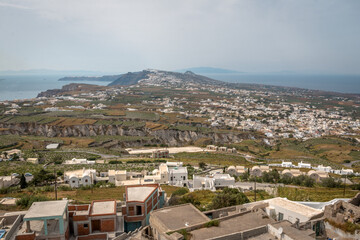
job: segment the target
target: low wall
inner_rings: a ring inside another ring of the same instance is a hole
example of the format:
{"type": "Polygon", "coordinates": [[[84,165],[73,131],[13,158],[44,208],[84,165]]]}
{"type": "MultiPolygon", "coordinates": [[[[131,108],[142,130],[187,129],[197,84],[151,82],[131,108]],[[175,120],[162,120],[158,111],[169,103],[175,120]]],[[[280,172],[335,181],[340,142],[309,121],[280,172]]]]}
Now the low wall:
{"type": "Polygon", "coordinates": [[[16,231],[19,227],[22,221],[23,217],[23,215],[19,215],[12,224],[12,226],[10,230],[9,230],[5,236],[4,240],[8,240],[12,238],[12,236],[16,231]]]}
{"type": "Polygon", "coordinates": [[[91,234],[86,236],[79,236],[75,239],[78,240],[107,240],[108,238],[108,234],[106,233],[99,233],[95,234],[91,234]]]}
{"type": "Polygon", "coordinates": [[[263,226],[255,228],[240,232],[230,234],[213,238],[209,239],[210,240],[242,240],[246,239],[260,235],[264,233],[267,233],[268,229],[266,225],[264,226],[263,226]]]}
{"type": "Polygon", "coordinates": [[[336,228],[327,222],[325,222],[325,229],[328,229],[334,232],[342,238],[347,239],[358,239],[358,237],[359,235],[355,233],[356,234],[353,234],[347,233],[340,229],[336,228]]]}

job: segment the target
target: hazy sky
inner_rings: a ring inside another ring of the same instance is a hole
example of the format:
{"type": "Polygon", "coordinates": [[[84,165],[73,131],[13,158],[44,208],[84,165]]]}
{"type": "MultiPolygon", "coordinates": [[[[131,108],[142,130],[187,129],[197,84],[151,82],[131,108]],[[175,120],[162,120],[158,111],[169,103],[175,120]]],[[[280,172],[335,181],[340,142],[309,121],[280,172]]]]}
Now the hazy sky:
{"type": "Polygon", "coordinates": [[[360,0],[340,0],[278,0],[249,1],[235,0],[130,0],[126,1],[118,0],[0,0],[0,70],[38,69],[81,70],[124,72],[152,68],[171,70],[189,67],[210,66],[250,72],[285,71],[360,74],[360,0]]]}

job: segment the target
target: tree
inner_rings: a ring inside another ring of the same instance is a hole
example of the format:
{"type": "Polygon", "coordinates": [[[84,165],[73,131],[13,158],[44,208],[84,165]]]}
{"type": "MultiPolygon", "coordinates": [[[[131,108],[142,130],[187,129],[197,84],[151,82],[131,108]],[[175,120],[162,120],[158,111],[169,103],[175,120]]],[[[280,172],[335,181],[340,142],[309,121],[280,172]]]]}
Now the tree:
{"type": "Polygon", "coordinates": [[[54,181],[55,179],[55,178],[54,174],[50,173],[43,169],[40,170],[40,171],[34,174],[33,183],[36,185],[48,184],[49,181],[54,181]]]}
{"type": "Polygon", "coordinates": [[[222,192],[219,193],[213,198],[212,203],[212,208],[216,209],[231,206],[238,205],[250,202],[249,200],[244,193],[240,192],[238,189],[232,188],[224,188],[222,192]]]}
{"type": "Polygon", "coordinates": [[[308,176],[307,175],[304,181],[304,186],[309,187],[313,187],[315,184],[315,180],[308,176]]]}
{"type": "Polygon", "coordinates": [[[200,161],[199,166],[201,169],[205,169],[207,165],[206,164],[205,162],[201,162],[200,161]]]}
{"type": "Polygon", "coordinates": [[[249,172],[245,172],[244,174],[240,175],[240,179],[243,181],[248,181],[248,180],[250,176],[249,172]]]}
{"type": "Polygon", "coordinates": [[[335,180],[334,178],[330,177],[328,178],[326,178],[322,180],[322,185],[323,187],[334,188],[341,187],[342,185],[341,180],[335,180]]]}
{"type": "Polygon", "coordinates": [[[280,180],[280,182],[286,185],[287,185],[291,184],[293,180],[291,176],[285,174],[285,175],[282,176],[280,180]]]}
{"type": "Polygon", "coordinates": [[[23,189],[27,187],[28,185],[26,181],[26,179],[23,173],[20,178],[20,188],[23,189]]]}
{"type": "Polygon", "coordinates": [[[19,157],[15,152],[12,156],[12,160],[15,160],[13,161],[19,160],[19,157]]]}

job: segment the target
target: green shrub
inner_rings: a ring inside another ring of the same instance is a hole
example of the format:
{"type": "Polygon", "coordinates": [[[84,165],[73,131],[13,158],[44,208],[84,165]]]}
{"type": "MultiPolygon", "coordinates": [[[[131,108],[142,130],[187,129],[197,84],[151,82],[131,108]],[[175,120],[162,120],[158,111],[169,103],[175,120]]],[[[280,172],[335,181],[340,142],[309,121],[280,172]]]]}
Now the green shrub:
{"type": "Polygon", "coordinates": [[[116,160],[112,160],[107,163],[111,164],[122,164],[122,161],[116,160]]]}
{"type": "Polygon", "coordinates": [[[181,234],[184,236],[184,240],[190,240],[192,236],[191,233],[187,232],[187,230],[186,229],[182,229],[177,232],[181,234]]]}
{"type": "Polygon", "coordinates": [[[49,201],[50,199],[44,196],[43,196],[25,195],[24,196],[17,200],[16,201],[16,205],[21,207],[24,208],[29,208],[33,203],[34,202],[45,201],[49,201]]]}
{"type": "Polygon", "coordinates": [[[323,179],[321,184],[323,187],[334,188],[338,188],[343,186],[342,182],[340,181],[342,180],[335,180],[334,178],[331,177],[323,179]]]}
{"type": "Polygon", "coordinates": [[[217,226],[215,227],[219,226],[220,223],[219,220],[215,219],[216,220],[212,220],[206,223],[205,224],[204,226],[208,228],[210,227],[217,226]]]}
{"type": "Polygon", "coordinates": [[[59,186],[57,189],[60,191],[72,191],[73,190],[70,186],[62,185],[63,186],[59,186]]]}
{"type": "Polygon", "coordinates": [[[219,193],[213,198],[212,203],[212,208],[215,209],[237,205],[248,203],[250,202],[246,195],[238,190],[239,189],[231,188],[224,188],[222,192],[219,193]]]}
{"type": "Polygon", "coordinates": [[[188,188],[183,187],[181,188],[180,188],[176,190],[172,193],[172,196],[180,196],[184,195],[189,192],[188,188]]]}

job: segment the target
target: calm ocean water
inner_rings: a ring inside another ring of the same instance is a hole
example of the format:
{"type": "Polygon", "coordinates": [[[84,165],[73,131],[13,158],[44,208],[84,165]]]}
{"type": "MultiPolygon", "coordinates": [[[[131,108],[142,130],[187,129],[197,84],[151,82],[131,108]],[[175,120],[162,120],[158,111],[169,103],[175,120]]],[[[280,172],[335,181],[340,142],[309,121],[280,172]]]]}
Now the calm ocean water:
{"type": "Polygon", "coordinates": [[[316,90],[320,90],[345,93],[355,93],[360,94],[360,75],[293,75],[289,74],[273,75],[263,75],[235,74],[228,74],[224,75],[212,74],[207,76],[219,80],[230,82],[241,83],[249,83],[271,85],[278,86],[282,86],[303,88],[316,90]]]}
{"type": "MultiPolygon", "coordinates": [[[[323,75],[292,75],[288,74],[278,75],[260,75],[238,74],[209,74],[206,76],[216,79],[231,82],[265,84],[270,85],[296,87],[303,88],[348,93],[356,93],[360,94],[360,76],[342,75],[333,75],[329,76],[323,75]]],[[[0,101],[5,100],[23,99],[36,97],[39,92],[51,89],[61,88],[62,86],[71,83],[69,82],[59,82],[58,79],[65,76],[63,75],[51,75],[47,76],[43,75],[39,76],[32,75],[24,76],[16,76],[0,76],[0,101]]],[[[102,85],[107,85],[109,82],[89,81],[79,81],[79,83],[84,83],[102,85]]]]}
{"type": "MultiPolygon", "coordinates": [[[[27,76],[0,76],[0,101],[4,100],[8,100],[23,99],[32,98],[36,97],[38,93],[51,89],[55,89],[60,88],[64,85],[71,83],[66,81],[58,81],[58,79],[64,77],[63,75],[60,76],[56,75],[44,76],[46,75],[37,76],[33,75],[27,76]]],[[[80,81],[77,83],[84,83],[102,85],[107,85],[109,82],[89,81],[80,81]]]]}

